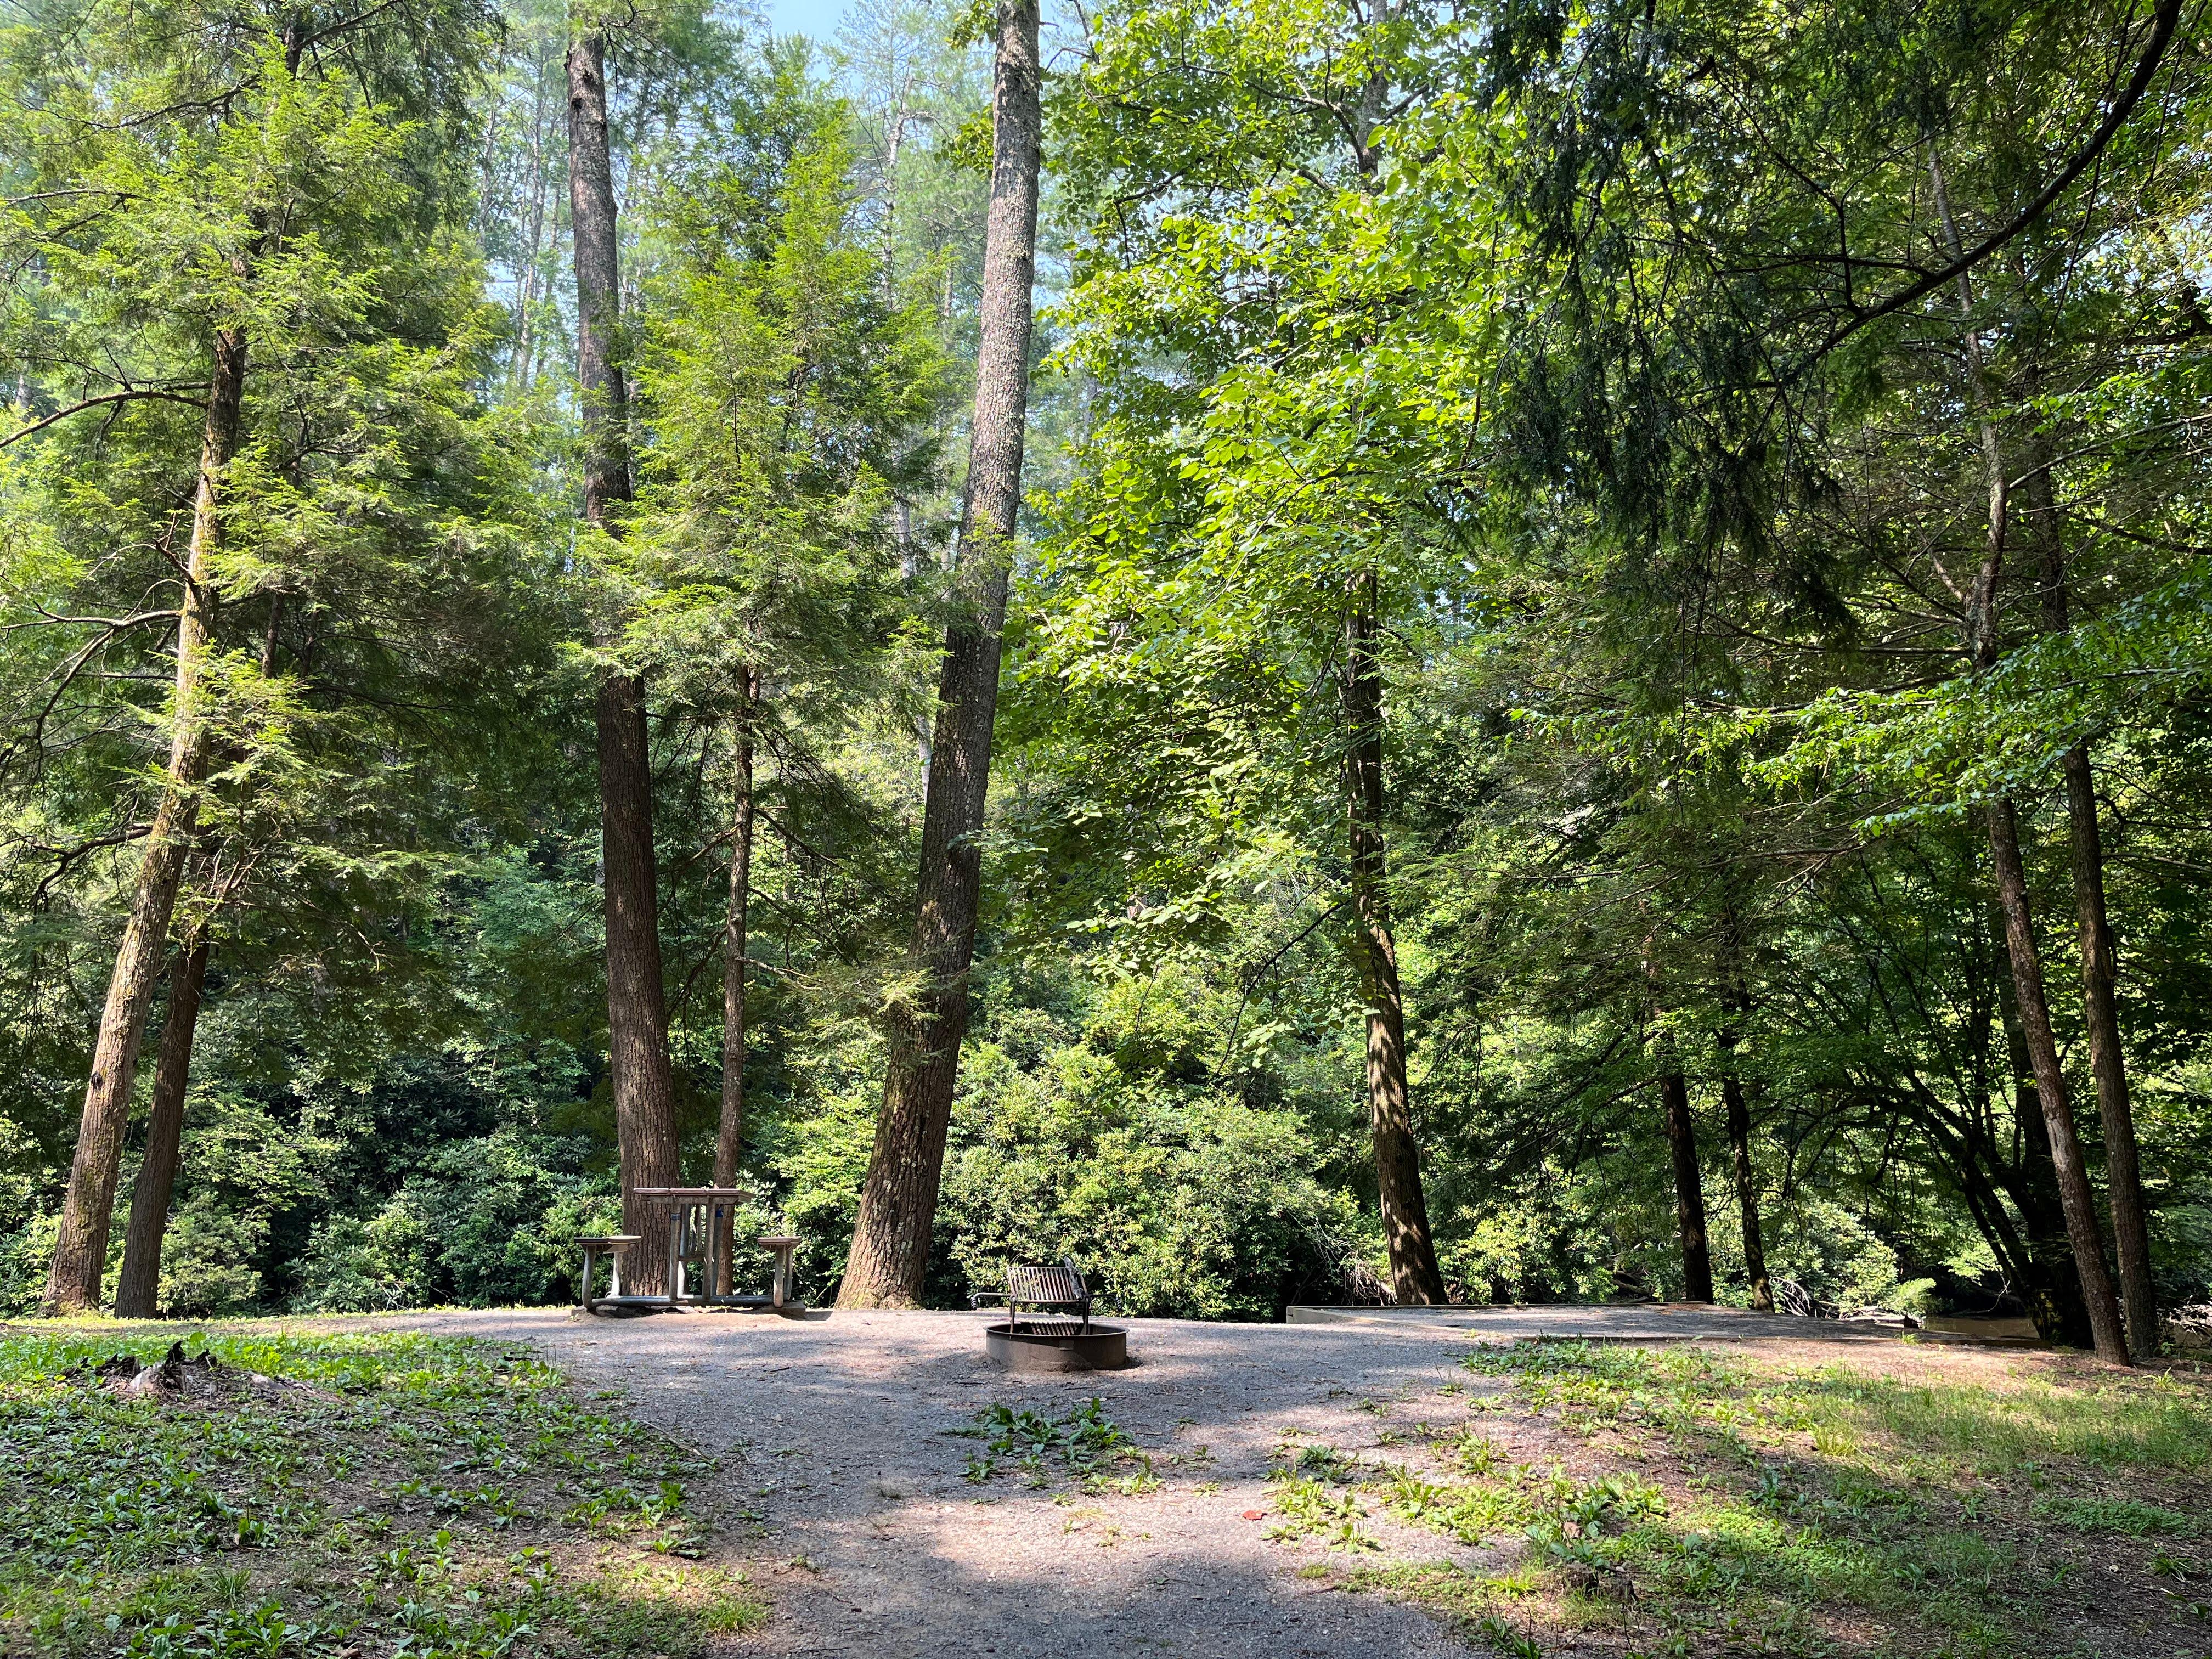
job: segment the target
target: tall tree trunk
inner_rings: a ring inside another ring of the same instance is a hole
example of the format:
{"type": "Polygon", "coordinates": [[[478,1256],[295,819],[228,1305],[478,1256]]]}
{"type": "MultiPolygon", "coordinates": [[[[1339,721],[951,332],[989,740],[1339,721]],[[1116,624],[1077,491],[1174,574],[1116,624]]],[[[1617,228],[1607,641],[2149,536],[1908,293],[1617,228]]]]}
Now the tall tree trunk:
{"type": "Polygon", "coordinates": [[[204,924],[191,928],[170,972],[170,993],[154,1081],[147,1139],[127,1226],[125,1255],[115,1295],[115,1312],[119,1318],[152,1318],[156,1315],[161,1252],[179,1159],[183,1117],[210,945],[204,924]]]}
{"type": "Polygon", "coordinates": [[[1041,131],[1037,0],[999,0],[994,112],[994,148],[983,269],[976,392],[958,548],[964,614],[948,631],[930,753],[912,959],[921,986],[890,1010],[886,1082],[838,1305],[848,1308],[916,1305],[922,1293],[969,1000],[969,981],[980,899],[980,854],[1013,538],[1017,529],[1029,378],[1041,131]]]}
{"type": "MultiPolygon", "coordinates": [[[[625,1229],[645,1241],[630,1256],[641,1294],[660,1289],[665,1273],[666,1214],[638,1200],[637,1188],[677,1184],[680,1176],[659,943],[648,740],[643,684],[634,675],[610,671],[602,677],[596,700],[611,1062],[625,1229]]],[[[583,404],[586,520],[611,535],[620,533],[611,510],[630,496],[625,382],[613,354],[620,305],[616,209],[608,140],[603,35],[595,28],[572,41],[567,56],[570,191],[579,317],[578,380],[583,404]]],[[[608,625],[600,642],[610,643],[618,630],[608,625]]]]}
{"type": "Polygon", "coordinates": [[[45,1302],[57,1311],[85,1310],[99,1306],[120,1161],[145,1025],[166,950],[167,931],[198,817],[198,790],[206,766],[208,738],[201,678],[216,603],[210,568],[223,532],[222,474],[237,450],[248,345],[243,331],[223,331],[216,336],[185,589],[179,617],[173,726],[168,765],[104,1006],[45,1302]]]}
{"type": "Polygon", "coordinates": [[[1669,1056],[1658,1080],[1672,1164],[1686,1297],[1688,1301],[1708,1303],[1713,1301],[1713,1284],[1699,1163],[1686,1079],[1669,1056]]]}
{"type": "MultiPolygon", "coordinates": [[[[2002,796],[1985,804],[1984,815],[2021,1028],[2027,1047],[2096,1352],[2112,1364],[2128,1364],[2128,1350],[2096,1218],[2095,1207],[2049,1013],[2013,800],[2002,796]]],[[[1966,360],[1968,402],[1978,414],[1988,499],[1986,550],[1971,592],[1965,621],[1973,672],[1984,675],[1995,666],[1998,654],[1996,586],[2003,567],[2008,527],[2009,486],[1999,434],[1988,410],[1987,374],[1967,277],[1961,273],[1957,295],[1966,360]]],[[[1930,163],[1934,197],[1947,241],[1957,254],[1960,240],[1940,166],[1931,147],[1930,163]]]]}
{"type": "Polygon", "coordinates": [[[2072,869],[2082,969],[2085,1020],[2106,1156],[2106,1178],[2129,1345],[2139,1358],[2156,1356],[2160,1331],[2137,1142],[2117,1014],[2117,956],[2106,906],[2101,843],[2090,756],[2086,743],[2069,749],[2063,763],[2068,791],[2072,869]]]}
{"type": "MultiPolygon", "coordinates": [[[[2086,1032],[2106,1158],[2106,1183],[2128,1343],[2136,1358],[2155,1357],[2160,1340],[2140,1160],[2117,1011],[2117,955],[2106,907],[2100,831],[2090,751],[2086,741],[2071,746],[2063,758],[2086,1032]]],[[[2051,485],[2050,441],[2039,435],[2029,447],[2021,491],[2029,538],[2040,550],[2044,623],[2047,632],[2063,633],[2070,627],[2069,584],[2063,531],[2051,485]]]]}
{"type": "Polygon", "coordinates": [[[2005,1046],[2007,1075],[2012,1083],[2012,1109],[2017,1145],[2008,1165],[1992,1152],[1999,1179],[2021,1216],[2025,1234],[2025,1273],[2015,1285],[2041,1337],[2075,1346],[2089,1346],[2093,1336],[2067,1226],[2049,1136],[2036,1087],[2027,1042],[2021,1023],[2002,908],[1991,903],[1992,948],[1996,962],[1997,1014],[2005,1046]]]}
{"type": "Polygon", "coordinates": [[[1434,1251],[1411,1120],[1402,1000],[1388,887],[1382,740],[1383,680],[1379,655],[1379,577],[1372,568],[1353,580],[1346,611],[1343,691],[1348,736],[1344,770],[1346,799],[1355,956],[1365,1006],[1367,1084],[1381,1215],[1395,1297],[1401,1304],[1437,1304],[1448,1299],[1434,1251]]]}
{"type": "Polygon", "coordinates": [[[1762,1311],[1773,1310],[1771,1281],[1764,1254],[1757,1181],[1751,1152],[1749,1113],[1743,1081],[1731,1070],[1723,1074],[1722,1090],[1733,1160],[1733,1178],[1740,1211],[1744,1256],[1753,1307],[1762,1311]]]}
{"type": "Polygon", "coordinates": [[[1987,804],[1985,813],[2022,1029],[2026,1042],[2095,1349],[2100,1357],[2116,1364],[2128,1364],[2128,1349],[2096,1220],[2094,1197],[2088,1180],[2049,1017],[2012,802],[2002,798],[1987,804]]]}
{"type": "MultiPolygon", "coordinates": [[[[754,785],[755,725],[760,688],[758,672],[749,666],[743,671],[744,704],[735,758],[735,798],[728,895],[723,937],[723,1001],[725,1021],[722,1045],[720,1112],[713,1183],[726,1188],[734,1183],[740,1161],[744,1113],[745,1009],[748,920],[755,811],[754,785]]],[[[733,1217],[725,1213],[717,1291],[727,1295],[732,1287],[733,1217]]]]}
{"type": "Polygon", "coordinates": [[[1732,901],[1724,911],[1722,941],[1729,1012],[1717,1036],[1722,1072],[1722,1092],[1732,1157],[1733,1181],[1738,1203],[1746,1272],[1753,1310],[1772,1311],[1771,1287],[1764,1253],[1757,1179],[1751,1151],[1750,1116],[1745,1085],[1736,1062],[1741,1022],[1748,1022],[1753,1006],[1742,967],[1744,935],[1740,915],[1732,901]]]}

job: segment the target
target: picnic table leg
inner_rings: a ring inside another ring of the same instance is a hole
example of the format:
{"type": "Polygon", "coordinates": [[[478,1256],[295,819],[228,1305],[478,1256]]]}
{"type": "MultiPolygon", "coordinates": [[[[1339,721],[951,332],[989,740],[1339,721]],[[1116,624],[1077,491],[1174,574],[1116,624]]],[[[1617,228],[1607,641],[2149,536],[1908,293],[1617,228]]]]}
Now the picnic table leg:
{"type": "Polygon", "coordinates": [[[672,1207],[668,1233],[668,1249],[666,1288],[668,1307],[673,1311],[678,1305],[681,1276],[682,1231],[684,1218],[681,1206],[672,1207]]]}
{"type": "MultiPolygon", "coordinates": [[[[583,1273],[580,1301],[585,1312],[591,1313],[594,1309],[593,1283],[594,1279],[595,1254],[592,1247],[587,1245],[583,1248],[583,1273]]],[[[619,1255],[615,1258],[618,1275],[619,1255]]]]}
{"type": "Polygon", "coordinates": [[[618,1249],[611,1252],[611,1297],[618,1298],[623,1295],[622,1280],[622,1269],[624,1250],[618,1249]]]}

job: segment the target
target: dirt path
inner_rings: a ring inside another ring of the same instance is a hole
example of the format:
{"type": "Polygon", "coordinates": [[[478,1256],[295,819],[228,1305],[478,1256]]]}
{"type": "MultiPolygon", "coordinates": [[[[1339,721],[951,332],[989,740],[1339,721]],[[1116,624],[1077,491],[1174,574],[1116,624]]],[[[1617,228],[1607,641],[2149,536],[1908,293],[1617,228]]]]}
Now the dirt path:
{"type": "Polygon", "coordinates": [[[1454,1363],[1466,1339],[1371,1328],[1130,1322],[1131,1370],[1073,1379],[1008,1376],[984,1361],[979,1318],[955,1314],[845,1314],[815,1321],[690,1313],[621,1321],[527,1311],[439,1315],[406,1321],[417,1328],[533,1344],[546,1359],[590,1385],[624,1389],[640,1418],[725,1461],[719,1500],[760,1516],[763,1534],[753,1547],[777,1611],[746,1650],[789,1656],[1192,1656],[1418,1659],[1473,1652],[1417,1609],[1333,1587],[1347,1566],[1448,1560],[1474,1566],[1490,1559],[1429,1533],[1370,1523],[1383,1553],[1332,1554],[1318,1542],[1274,1544],[1245,1512],[1271,1507],[1265,1474],[1285,1428],[1347,1449],[1379,1448],[1392,1425],[1462,1411],[1438,1396],[1446,1383],[1484,1388],[1454,1363]],[[1112,1420],[1158,1457],[1163,1488],[1138,1497],[1029,1490],[1008,1473],[975,1485],[963,1473],[980,1443],[953,1434],[993,1403],[1060,1414],[1097,1394],[1112,1420]]]}

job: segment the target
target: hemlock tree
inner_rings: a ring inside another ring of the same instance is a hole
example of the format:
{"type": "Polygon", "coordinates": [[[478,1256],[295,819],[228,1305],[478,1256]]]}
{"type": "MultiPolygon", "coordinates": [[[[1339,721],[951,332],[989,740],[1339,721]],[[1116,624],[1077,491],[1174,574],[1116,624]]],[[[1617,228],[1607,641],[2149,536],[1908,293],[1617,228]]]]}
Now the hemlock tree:
{"type": "Polygon", "coordinates": [[[1006,606],[1018,524],[1029,382],[1042,128],[1037,0],[998,0],[991,193],[986,234],[975,407],[957,550],[958,617],[947,631],[931,746],[911,965],[916,981],[887,1010],[889,1050],[882,1104],[839,1299],[840,1307],[911,1306],[919,1301],[926,1273],[969,997],[969,979],[981,895],[981,833],[988,786],[1006,606]]]}
{"type": "Polygon", "coordinates": [[[285,516],[315,501],[315,471],[284,428],[333,393],[374,422],[378,382],[422,374],[404,342],[410,299],[455,270],[450,250],[434,252],[441,177],[427,142],[456,111],[487,21],[476,6],[420,1],[371,9],[297,5],[211,17],[186,9],[155,19],[100,4],[63,6],[8,42],[25,112],[6,141],[19,175],[36,184],[11,207],[5,228],[15,292],[3,347],[27,417],[5,441],[35,440],[12,489],[44,494],[52,510],[32,523],[58,563],[28,568],[34,584],[70,586],[73,568],[112,583],[121,562],[150,572],[127,607],[63,658],[46,704],[49,716],[75,696],[94,658],[173,625],[172,695],[150,717],[166,756],[149,823],[118,830],[118,841],[142,843],[102,1014],[47,1291],[50,1306],[78,1309],[98,1302],[124,1133],[173,911],[228,722],[256,700],[255,656],[236,651],[234,613],[275,627],[285,516]],[[90,477],[63,480],[63,455],[94,460],[90,477]],[[168,412],[180,405],[199,411],[189,429],[168,412]]]}
{"type": "Polygon", "coordinates": [[[632,599],[620,657],[653,678],[678,754],[690,752],[732,804],[702,852],[726,841],[726,892],[719,927],[722,1024],[714,1181],[726,1186],[738,1177],[745,1130],[746,995],[756,823],[798,834],[799,813],[862,817],[838,771],[838,749],[892,697],[895,653],[909,613],[902,600],[893,502],[921,494],[938,468],[938,447],[926,431],[945,402],[946,368],[929,295],[899,306],[884,295],[877,255],[852,222],[849,148],[841,110],[807,110],[772,200],[757,204],[744,179],[715,169],[654,199],[663,262],[645,281],[636,317],[635,406],[649,440],[638,452],[639,498],[612,570],[632,599]]]}
{"type": "MultiPolygon", "coordinates": [[[[652,774],[644,683],[617,662],[600,672],[594,708],[602,822],[601,867],[610,1053],[625,1230],[644,1239],[635,1276],[641,1294],[659,1289],[665,1274],[666,1212],[636,1198],[639,1187],[674,1186],[680,1179],[673,1073],[669,1054],[653,819],[652,774]]],[[[621,298],[616,199],[609,141],[605,20],[590,17],[573,37],[568,52],[569,181],[578,321],[577,382],[584,435],[583,541],[592,550],[622,532],[617,514],[631,495],[629,417],[624,368],[618,360],[621,298]]],[[[604,647],[619,641],[620,618],[596,615],[594,641],[604,647]]]]}

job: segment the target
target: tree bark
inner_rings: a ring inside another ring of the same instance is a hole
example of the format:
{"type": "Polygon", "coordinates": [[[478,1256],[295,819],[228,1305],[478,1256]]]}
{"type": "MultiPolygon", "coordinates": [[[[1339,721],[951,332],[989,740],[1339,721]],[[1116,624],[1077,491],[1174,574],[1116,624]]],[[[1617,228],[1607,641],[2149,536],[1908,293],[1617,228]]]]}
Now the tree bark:
{"type": "Polygon", "coordinates": [[[2093,1336],[2068,1230],[2057,1177],[2018,1006],[2002,908],[1992,902],[1991,913],[1997,988],[1997,1014],[2004,1042],[2017,1143],[2014,1161],[2005,1165],[1992,1151],[1992,1164],[2023,1221],[2027,1270],[2016,1286],[2041,1337],[2075,1346],[2090,1346],[2093,1336]]]}
{"type": "Polygon", "coordinates": [[[1754,1007],[1742,968],[1744,937],[1741,916],[1732,901],[1724,908],[1721,944],[1729,1013],[1717,1036],[1721,1061],[1723,1098],[1732,1156],[1734,1185],[1738,1202],[1747,1279],[1754,1310],[1772,1311],[1771,1287],[1764,1253],[1757,1180],[1751,1152],[1750,1118],[1746,1089],[1735,1060],[1741,1033],[1737,1022],[1748,1020],[1754,1007]]]}
{"type": "Polygon", "coordinates": [[[1686,1079],[1678,1067],[1669,1066],[1660,1074],[1659,1085],[1671,1158],[1686,1300],[1710,1304],[1713,1299],[1713,1283],[1700,1170],[1686,1079]]]}
{"type": "Polygon", "coordinates": [[[179,617],[171,750],[159,805],[135,883],[131,907],[105,1000],[45,1302],[54,1311],[82,1310],[100,1306],[115,1192],[144,1029],[166,951],[167,935],[195,827],[209,742],[201,680],[216,603],[210,569],[223,533],[222,474],[236,452],[247,362],[247,338],[242,331],[222,331],[216,336],[184,594],[179,617]]]}
{"type": "Polygon", "coordinates": [[[1388,885],[1382,741],[1383,681],[1379,655],[1379,577],[1371,568],[1353,580],[1346,614],[1343,686],[1348,737],[1345,768],[1355,955],[1365,1009],[1367,1085],[1381,1216],[1396,1301],[1404,1305],[1437,1304],[1448,1299],[1434,1251],[1411,1119],[1402,1000],[1388,885]]]}
{"type": "Polygon", "coordinates": [[[1771,1282],[1764,1253],[1758,1188],[1750,1143],[1750,1119],[1743,1081],[1731,1071],[1723,1076],[1722,1088],[1733,1161],[1734,1181],[1740,1212],[1746,1270],[1753,1310],[1772,1311],[1773,1304],[1771,1282]]]}
{"type": "Polygon", "coordinates": [[[984,258],[977,382],[959,542],[963,617],[948,629],[928,769],[912,962],[921,983],[910,1001],[899,999],[889,1011],[887,1078],[838,1305],[848,1308],[917,1305],[922,1293],[969,1002],[969,984],[980,900],[980,834],[987,796],[1012,544],[1018,520],[1029,380],[1041,130],[1037,0],[998,0],[994,113],[994,148],[984,258]]]}
{"type": "Polygon", "coordinates": [[[2068,791],[2073,878],[2081,955],[2085,1020],[2106,1156],[2106,1177],[2129,1346],[2138,1358],[2154,1358],[2160,1346],[2160,1329],[2136,1138],[2117,1013],[2117,957],[2106,907],[2101,844],[2090,754],[2085,743],[2069,750],[2063,763],[2068,791]]]}
{"type": "MultiPolygon", "coordinates": [[[[745,1009],[748,920],[755,811],[754,787],[755,720],[760,690],[759,673],[750,666],[743,670],[744,701],[735,758],[735,795],[729,887],[723,938],[723,1001],[725,1022],[722,1046],[720,1113],[714,1178],[715,1186],[732,1186],[740,1164],[744,1113],[745,1009]]],[[[732,1288],[734,1217],[725,1212],[717,1292],[728,1295],[732,1288]]]]}
{"type": "MultiPolygon", "coordinates": [[[[1984,815],[2022,1032],[2026,1040],[2095,1348],[2106,1361],[2126,1365],[2129,1357],[2068,1091],[2051,1023],[2018,835],[2016,811],[2010,798],[2000,797],[1985,804],[1984,815]]],[[[1988,410],[1985,366],[1967,278],[1960,276],[1958,296],[1967,370],[1966,399],[1978,416],[1988,501],[1985,553],[1970,593],[1965,621],[1972,671],[1979,676],[1994,668],[1998,656],[1996,586],[2003,568],[2008,528],[2009,485],[1999,434],[1988,410]]],[[[1931,148],[1930,161],[1934,198],[1947,240],[1955,250],[1960,241],[1940,167],[1931,148]]]]}
{"type": "MultiPolygon", "coordinates": [[[[2106,1157],[2106,1184],[2128,1344],[2136,1358],[2155,1357],[2160,1340],[2140,1160],[2117,1011],[2117,955],[2106,906],[2100,830],[2089,746],[2086,741],[2070,747],[2063,760],[2068,805],[2071,871],[2079,941],[2086,1033],[2106,1157]]],[[[2039,437],[2029,445],[2028,468],[2021,487],[2029,538],[2040,551],[2044,624],[2048,633],[2064,633],[2071,625],[2065,541],[2051,485],[2050,441],[2039,437]]]]}
{"type": "Polygon", "coordinates": [[[170,971],[170,994],[155,1075],[147,1140],[127,1225],[125,1256],[116,1290],[115,1311],[118,1317],[148,1319],[156,1316],[161,1258],[179,1160],[182,1127],[193,1048],[210,946],[204,926],[192,928],[170,971]]]}
{"type": "MultiPolygon", "coordinates": [[[[658,924],[648,736],[642,680],[611,671],[603,675],[596,701],[611,1083],[616,1115],[625,1229],[645,1241],[629,1254],[639,1293],[652,1294],[664,1283],[667,1217],[637,1200],[637,1188],[678,1184],[680,1174],[658,924]]],[[[610,536],[620,533],[611,509],[630,497],[626,387],[614,350],[620,303],[616,207],[609,150],[603,35],[595,28],[572,41],[567,57],[571,211],[579,315],[578,369],[585,441],[585,519],[610,536]]],[[[609,626],[599,642],[610,644],[619,630],[609,626]]]]}
{"type": "Polygon", "coordinates": [[[2084,1300],[2097,1353],[2115,1364],[2128,1364],[2128,1350],[2096,1221],[2094,1197],[2087,1176],[2049,1017],[2012,802],[2002,798],[1988,804],[1985,814],[2021,1018],[2084,1300]]]}

